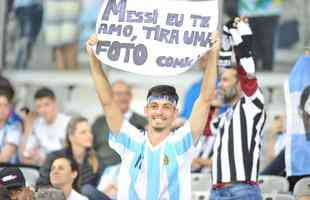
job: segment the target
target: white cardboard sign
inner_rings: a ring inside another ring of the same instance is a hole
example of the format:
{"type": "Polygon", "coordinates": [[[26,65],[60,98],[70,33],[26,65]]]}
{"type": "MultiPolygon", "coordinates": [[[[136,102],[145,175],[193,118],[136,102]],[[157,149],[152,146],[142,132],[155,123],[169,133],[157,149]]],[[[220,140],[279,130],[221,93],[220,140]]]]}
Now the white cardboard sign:
{"type": "Polygon", "coordinates": [[[211,33],[216,30],[218,22],[218,4],[217,0],[203,1],[183,1],[153,0],[104,0],[100,14],[97,19],[96,32],[99,41],[94,48],[96,55],[103,63],[115,68],[139,74],[158,76],[176,75],[186,71],[196,62],[199,57],[209,49],[210,39],[211,33]]]}

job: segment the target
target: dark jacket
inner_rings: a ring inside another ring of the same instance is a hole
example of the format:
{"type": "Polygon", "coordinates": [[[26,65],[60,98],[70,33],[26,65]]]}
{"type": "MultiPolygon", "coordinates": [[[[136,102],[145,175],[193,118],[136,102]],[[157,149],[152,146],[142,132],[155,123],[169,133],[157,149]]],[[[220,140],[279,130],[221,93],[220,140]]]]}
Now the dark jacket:
{"type": "MultiPolygon", "coordinates": [[[[94,135],[94,148],[97,153],[99,158],[101,159],[105,166],[113,165],[119,163],[121,160],[120,156],[110,147],[108,143],[109,141],[109,136],[110,130],[107,123],[105,116],[99,116],[95,121],[93,125],[92,126],[92,132],[94,135]]],[[[129,122],[137,128],[143,130],[147,123],[147,119],[144,117],[134,112],[129,120],[129,122]]]]}
{"type": "MultiPolygon", "coordinates": [[[[50,185],[49,174],[50,174],[51,166],[53,162],[57,157],[61,156],[65,156],[73,159],[73,157],[72,152],[68,149],[63,149],[61,150],[55,151],[49,154],[45,162],[40,169],[40,176],[37,182],[37,186],[41,186],[50,185]]],[[[83,163],[79,166],[79,178],[78,182],[80,187],[86,184],[90,184],[96,186],[100,178],[100,177],[102,170],[102,166],[98,160],[99,164],[99,168],[97,172],[98,173],[94,173],[92,168],[88,161],[88,156],[86,156],[83,163]]]]}

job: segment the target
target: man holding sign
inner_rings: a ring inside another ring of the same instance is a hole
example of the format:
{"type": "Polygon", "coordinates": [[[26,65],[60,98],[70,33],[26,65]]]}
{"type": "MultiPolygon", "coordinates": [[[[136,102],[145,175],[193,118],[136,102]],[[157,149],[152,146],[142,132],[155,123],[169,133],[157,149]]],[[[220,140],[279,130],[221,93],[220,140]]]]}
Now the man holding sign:
{"type": "Polygon", "coordinates": [[[209,110],[210,104],[215,92],[215,86],[217,71],[217,58],[219,47],[219,37],[218,33],[213,33],[211,37],[211,42],[212,48],[200,58],[200,64],[206,67],[202,83],[202,88],[199,96],[195,103],[192,114],[187,122],[180,128],[174,131],[171,131],[174,122],[178,114],[177,106],[178,96],[174,87],[166,85],[162,85],[156,86],[150,89],[147,96],[147,102],[144,110],[149,122],[149,125],[144,132],[141,132],[124,119],[118,106],[113,100],[111,86],[101,66],[91,47],[98,44],[97,36],[93,35],[87,42],[87,51],[89,55],[91,68],[91,72],[101,104],[106,116],[107,121],[112,133],[110,137],[110,145],[118,152],[122,159],[120,170],[118,192],[117,199],[123,200],[128,199],[132,200],[139,199],[156,200],[160,199],[181,200],[187,200],[191,199],[191,177],[190,172],[191,162],[194,156],[194,145],[198,140],[204,129],[209,110]]]}

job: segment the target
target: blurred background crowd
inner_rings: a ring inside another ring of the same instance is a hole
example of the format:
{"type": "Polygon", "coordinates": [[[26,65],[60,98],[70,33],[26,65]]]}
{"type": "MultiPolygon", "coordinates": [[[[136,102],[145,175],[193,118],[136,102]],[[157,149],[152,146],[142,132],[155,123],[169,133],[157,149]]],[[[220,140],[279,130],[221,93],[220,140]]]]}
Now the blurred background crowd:
{"type": "MultiPolygon", "coordinates": [[[[1,72],[0,83],[0,164],[0,169],[10,165],[22,166],[28,186],[53,187],[63,191],[67,200],[72,194],[71,189],[84,195],[77,194],[71,199],[114,199],[117,192],[117,181],[120,159],[117,153],[108,146],[109,129],[99,104],[88,71],[88,62],[84,47],[85,40],[95,31],[97,15],[100,11],[101,0],[0,0],[0,68],[1,72]]],[[[278,157],[284,150],[286,142],[286,116],[284,94],[284,84],[299,56],[310,55],[310,0],[223,0],[223,22],[233,16],[247,16],[254,35],[254,53],[259,81],[265,96],[268,115],[264,133],[264,140],[262,150],[261,171],[278,157]]],[[[180,111],[180,119],[188,117],[191,111],[191,103],[200,87],[201,70],[195,66],[187,72],[177,77],[163,78],[142,77],[107,67],[108,76],[113,82],[114,97],[126,118],[141,130],[148,124],[141,109],[145,103],[145,94],[148,88],[160,82],[176,86],[181,98],[180,111]]],[[[197,153],[197,158],[193,163],[193,190],[197,189],[197,194],[206,189],[200,189],[202,184],[208,184],[201,174],[210,174],[210,157],[212,157],[212,133],[205,133],[200,144],[202,151],[197,153]]],[[[295,182],[288,179],[288,186],[280,192],[292,195],[300,190],[294,191],[295,182]]],[[[285,177],[285,170],[270,174],[285,177]]],[[[300,189],[301,193],[307,190],[310,197],[310,185],[309,188],[300,189]]],[[[310,176],[310,172],[301,176],[310,176]]],[[[3,177],[10,175],[10,170],[3,177]]]]}

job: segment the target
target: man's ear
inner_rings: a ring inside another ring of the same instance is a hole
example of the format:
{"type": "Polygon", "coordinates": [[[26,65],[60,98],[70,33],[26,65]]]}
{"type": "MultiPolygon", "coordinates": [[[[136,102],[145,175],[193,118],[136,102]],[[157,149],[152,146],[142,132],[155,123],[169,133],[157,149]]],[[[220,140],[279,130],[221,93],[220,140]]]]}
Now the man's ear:
{"type": "Polygon", "coordinates": [[[76,179],[78,175],[78,172],[74,171],[73,174],[73,178],[76,179]]]}
{"type": "Polygon", "coordinates": [[[177,119],[179,115],[179,110],[176,106],[175,111],[175,119],[177,119]]]}
{"type": "Polygon", "coordinates": [[[144,108],[144,114],[146,117],[148,113],[147,108],[147,104],[144,108]]]}

